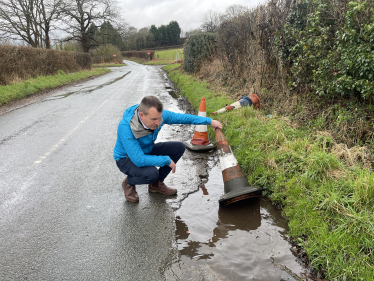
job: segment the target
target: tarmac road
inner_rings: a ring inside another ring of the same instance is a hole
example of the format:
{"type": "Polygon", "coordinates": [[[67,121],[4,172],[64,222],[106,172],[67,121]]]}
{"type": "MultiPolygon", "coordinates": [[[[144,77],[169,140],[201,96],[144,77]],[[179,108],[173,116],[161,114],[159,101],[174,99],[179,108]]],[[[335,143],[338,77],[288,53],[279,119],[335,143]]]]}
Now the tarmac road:
{"type": "MultiPolygon", "coordinates": [[[[138,188],[140,204],[126,202],[121,186],[124,176],[118,169],[112,156],[118,124],[126,107],[140,102],[145,95],[158,95],[167,107],[176,108],[177,101],[166,93],[164,76],[158,67],[146,66],[126,61],[127,66],[112,69],[111,73],[89,81],[62,89],[35,103],[0,116],[0,280],[165,280],[165,271],[178,257],[174,235],[175,227],[173,211],[165,196],[158,194],[148,194],[145,186],[138,188]]],[[[172,203],[183,199],[183,193],[172,199],[172,203]]],[[[164,138],[169,138],[167,129],[164,138]]],[[[184,276],[194,276],[191,272],[184,276]]],[[[172,275],[171,280],[178,277],[172,275]]]]}

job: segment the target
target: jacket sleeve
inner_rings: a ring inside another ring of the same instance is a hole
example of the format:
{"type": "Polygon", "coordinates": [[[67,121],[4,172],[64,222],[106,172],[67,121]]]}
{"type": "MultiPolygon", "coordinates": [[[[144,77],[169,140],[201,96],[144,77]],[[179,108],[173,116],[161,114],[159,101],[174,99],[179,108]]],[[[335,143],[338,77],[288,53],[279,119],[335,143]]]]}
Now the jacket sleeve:
{"type": "Polygon", "coordinates": [[[189,114],[185,114],[177,113],[165,110],[163,110],[163,116],[165,125],[166,124],[184,124],[205,125],[210,125],[212,120],[211,118],[207,117],[198,116],[189,114]]]}
{"type": "Polygon", "coordinates": [[[127,155],[130,159],[137,167],[152,166],[163,167],[171,164],[171,160],[169,156],[157,156],[144,154],[144,153],[138,141],[134,136],[130,128],[126,126],[123,130],[119,131],[118,136],[122,144],[126,151],[127,155]]]}

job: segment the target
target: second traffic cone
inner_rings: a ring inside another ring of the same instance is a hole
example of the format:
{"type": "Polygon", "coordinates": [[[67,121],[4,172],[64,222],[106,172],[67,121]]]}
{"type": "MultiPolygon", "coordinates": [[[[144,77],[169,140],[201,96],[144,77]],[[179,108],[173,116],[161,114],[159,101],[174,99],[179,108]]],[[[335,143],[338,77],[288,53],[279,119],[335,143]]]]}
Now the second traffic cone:
{"type": "Polygon", "coordinates": [[[212,115],[216,115],[220,113],[227,112],[225,111],[230,111],[234,109],[238,109],[241,108],[240,102],[238,101],[236,102],[235,102],[229,105],[226,105],[225,107],[218,110],[212,113],[212,115]]]}
{"type": "Polygon", "coordinates": [[[250,186],[246,178],[242,172],[236,159],[228,143],[220,129],[215,129],[216,136],[217,148],[219,156],[221,168],[224,184],[224,190],[225,194],[220,197],[219,202],[222,205],[226,206],[232,203],[245,199],[253,197],[258,197],[261,193],[262,189],[258,187],[254,186],[250,186]]]}
{"type": "MultiPolygon", "coordinates": [[[[195,151],[199,151],[210,150],[216,147],[211,143],[210,142],[208,136],[207,125],[196,125],[194,135],[190,142],[184,142],[187,148],[188,148],[195,151]]],[[[205,98],[202,98],[200,105],[198,116],[206,117],[206,103],[205,98]]]]}
{"type": "Polygon", "coordinates": [[[252,94],[248,97],[252,100],[252,102],[254,109],[256,109],[260,108],[260,101],[259,97],[255,94],[252,94]]]}
{"type": "Polygon", "coordinates": [[[234,109],[239,109],[246,106],[253,106],[254,109],[259,109],[260,107],[260,101],[259,97],[255,94],[251,94],[250,96],[243,96],[237,101],[229,105],[226,105],[225,107],[218,110],[212,113],[212,115],[216,115],[223,112],[230,111],[234,109]]]}

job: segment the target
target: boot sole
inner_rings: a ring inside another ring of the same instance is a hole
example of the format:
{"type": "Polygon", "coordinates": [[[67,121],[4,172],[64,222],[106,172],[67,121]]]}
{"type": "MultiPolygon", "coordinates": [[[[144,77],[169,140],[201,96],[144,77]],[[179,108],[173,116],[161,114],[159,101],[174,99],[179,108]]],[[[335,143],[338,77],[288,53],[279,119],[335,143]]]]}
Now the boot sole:
{"type": "Polygon", "coordinates": [[[177,191],[176,191],[173,193],[164,193],[160,191],[156,190],[150,190],[149,188],[149,192],[155,193],[159,193],[165,195],[173,195],[177,194],[177,191]]]}
{"type": "Polygon", "coordinates": [[[139,200],[135,200],[128,198],[125,196],[126,200],[130,202],[137,203],[139,202],[139,200]]]}

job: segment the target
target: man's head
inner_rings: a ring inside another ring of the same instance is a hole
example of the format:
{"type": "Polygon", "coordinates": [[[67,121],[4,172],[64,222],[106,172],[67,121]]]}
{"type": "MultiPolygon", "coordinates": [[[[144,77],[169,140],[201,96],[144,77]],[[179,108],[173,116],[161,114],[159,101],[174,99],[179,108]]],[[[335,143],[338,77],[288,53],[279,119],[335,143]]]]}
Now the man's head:
{"type": "Polygon", "coordinates": [[[163,105],[157,97],[151,96],[147,96],[142,99],[142,100],[139,106],[139,116],[146,127],[152,130],[155,130],[160,125],[160,121],[162,116],[163,105]]]}

